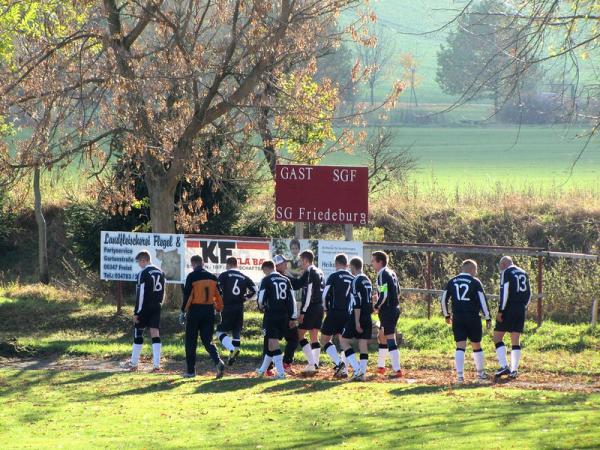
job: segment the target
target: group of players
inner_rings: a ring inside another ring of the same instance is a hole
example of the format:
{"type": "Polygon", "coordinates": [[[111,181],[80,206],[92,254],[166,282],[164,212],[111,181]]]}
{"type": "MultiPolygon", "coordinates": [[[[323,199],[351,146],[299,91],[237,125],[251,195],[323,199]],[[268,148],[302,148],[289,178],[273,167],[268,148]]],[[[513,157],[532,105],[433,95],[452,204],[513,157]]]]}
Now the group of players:
{"type": "MultiPolygon", "coordinates": [[[[226,365],[213,342],[216,322],[216,336],[228,352],[227,365],[233,365],[240,352],[245,302],[256,296],[259,310],[263,312],[264,347],[262,364],[256,372],[257,376],[273,376],[280,380],[293,373],[292,365],[296,348],[301,348],[306,360],[302,375],[313,375],[321,366],[321,349],[333,361],[333,377],[348,378],[348,367],[352,368],[351,380],[366,381],[368,358],[368,342],[373,336],[372,314],[376,313],[379,321],[377,374],[386,375],[386,358],[391,360],[390,378],[402,378],[399,352],[396,339],[396,327],[400,315],[398,277],[388,266],[388,255],[380,250],[372,253],[371,264],[377,275],[375,290],[363,270],[363,260],[357,257],[350,259],[342,253],[335,258],[336,271],[325,280],[322,271],[315,266],[313,251],[305,250],[299,254],[303,273],[297,278],[289,273],[287,259],[280,254],[262,264],[263,278],[258,289],[251,279],[238,270],[238,260],[232,256],[226,260],[226,270],[217,277],[206,270],[201,256],[191,257],[192,271],[187,277],[183,290],[183,300],[179,321],[185,328],[186,378],[194,378],[198,337],[214,363],[217,378],[223,377],[226,365]],[[341,348],[341,354],[333,340],[336,335],[341,348]],[[300,300],[296,302],[295,291],[300,291],[300,300]],[[280,346],[282,340],[287,341],[283,352],[280,346]],[[357,344],[358,358],[353,345],[355,339],[357,344]]],[[[464,362],[467,339],[471,342],[478,380],[487,379],[481,342],[483,333],[480,313],[486,321],[487,329],[491,328],[490,309],[481,283],[477,278],[477,263],[471,259],[462,263],[461,272],[447,283],[440,300],[442,313],[452,328],[456,343],[455,364],[458,383],[464,382],[464,362]]],[[[520,357],[520,339],[531,294],[528,275],[506,255],[498,262],[501,275],[500,299],[494,332],[494,341],[500,368],[494,378],[517,376],[520,357]],[[503,339],[506,332],[511,334],[511,363],[509,367],[503,339]]],[[[153,265],[148,251],[142,251],[135,258],[142,270],[138,276],[134,314],[134,340],[131,359],[122,366],[130,370],[137,370],[143,342],[143,331],[148,328],[152,339],[153,371],[160,371],[160,314],[165,282],[164,274],[153,265]]]]}

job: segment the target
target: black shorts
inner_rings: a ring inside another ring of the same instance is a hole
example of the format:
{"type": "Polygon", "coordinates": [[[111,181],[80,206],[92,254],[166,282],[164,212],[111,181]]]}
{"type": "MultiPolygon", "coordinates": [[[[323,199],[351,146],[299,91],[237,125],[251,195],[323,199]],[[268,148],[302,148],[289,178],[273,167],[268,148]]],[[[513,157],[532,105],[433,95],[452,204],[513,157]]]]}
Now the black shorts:
{"type": "Polygon", "coordinates": [[[363,331],[362,333],[358,333],[356,329],[355,319],[353,315],[347,321],[342,332],[342,337],[348,339],[371,339],[373,326],[370,314],[368,315],[361,315],[359,322],[363,331]]]}
{"type": "Polygon", "coordinates": [[[466,341],[467,339],[475,343],[481,342],[482,338],[482,325],[480,316],[473,314],[455,314],[452,319],[452,326],[455,342],[466,341]]]}
{"type": "Polygon", "coordinates": [[[280,340],[286,336],[289,330],[289,320],[287,316],[278,314],[276,315],[265,315],[263,322],[265,337],[268,339],[275,339],[280,340]]]}
{"type": "Polygon", "coordinates": [[[524,329],[525,320],[526,312],[525,308],[517,308],[519,309],[506,310],[502,313],[503,321],[498,323],[496,320],[495,331],[510,332],[515,332],[522,333],[524,329]]]}
{"type": "Polygon", "coordinates": [[[342,311],[332,310],[327,312],[325,319],[321,328],[321,334],[328,336],[334,336],[342,333],[344,327],[348,321],[349,315],[346,311],[342,311]]]}
{"type": "Polygon", "coordinates": [[[154,328],[159,329],[160,327],[161,307],[146,310],[142,310],[138,317],[139,318],[136,328],[154,328]]]}
{"type": "Polygon", "coordinates": [[[226,332],[230,331],[234,333],[238,333],[242,331],[244,313],[243,309],[232,309],[228,310],[223,310],[221,314],[221,323],[217,326],[216,331],[219,332],[226,332]]]}
{"type": "Polygon", "coordinates": [[[324,312],[323,307],[321,303],[311,303],[308,307],[307,311],[304,314],[303,322],[299,325],[299,329],[305,330],[318,329],[320,330],[322,326],[324,312]]]}
{"type": "Polygon", "coordinates": [[[380,323],[380,326],[385,336],[397,333],[396,332],[396,328],[400,313],[399,308],[395,308],[390,310],[380,310],[378,315],[380,323]]]}

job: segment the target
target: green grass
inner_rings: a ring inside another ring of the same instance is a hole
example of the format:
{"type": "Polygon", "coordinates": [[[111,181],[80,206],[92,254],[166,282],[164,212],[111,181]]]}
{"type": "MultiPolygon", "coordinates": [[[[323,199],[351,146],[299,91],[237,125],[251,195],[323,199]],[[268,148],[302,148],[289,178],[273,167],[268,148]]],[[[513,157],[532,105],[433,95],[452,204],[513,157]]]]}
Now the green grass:
{"type": "MultiPolygon", "coordinates": [[[[126,358],[131,350],[131,337],[130,306],[127,306],[123,314],[116,315],[114,306],[91,298],[83,293],[73,293],[37,285],[29,286],[10,285],[0,288],[0,356],[58,358],[65,356],[79,356],[93,358],[126,358]]],[[[523,341],[523,370],[591,377],[600,377],[600,329],[591,330],[588,325],[562,325],[547,321],[537,330],[533,322],[528,322],[523,341]]],[[[401,350],[404,367],[410,370],[433,369],[451,371],[454,344],[450,329],[439,316],[432,319],[401,317],[399,325],[404,341],[401,350]]],[[[180,361],[184,360],[183,329],[177,322],[178,310],[165,308],[161,325],[164,358],[180,361]]],[[[261,315],[255,311],[246,311],[241,364],[251,368],[258,364],[262,350],[261,315]]],[[[487,354],[488,368],[496,365],[490,333],[482,341],[487,354]]],[[[371,347],[371,363],[374,365],[376,348],[371,347]]],[[[202,363],[208,365],[204,350],[200,350],[202,363]]],[[[150,346],[146,345],[143,355],[150,356],[150,346]]]]}
{"type": "Polygon", "coordinates": [[[452,390],[442,386],[429,386],[388,383],[353,384],[322,381],[290,380],[278,382],[243,378],[212,380],[204,377],[191,381],[172,376],[78,372],[0,370],[0,437],[4,448],[240,448],[349,448],[458,448],[462,449],[505,448],[510,441],[511,448],[593,448],[600,440],[600,394],[580,394],[481,387],[468,387],[452,390]]]}
{"type": "MultiPolygon", "coordinates": [[[[584,140],[576,138],[587,131],[583,129],[567,129],[560,127],[527,126],[520,129],[515,126],[493,126],[477,128],[415,127],[395,127],[396,137],[393,148],[399,150],[410,147],[410,152],[417,160],[417,170],[409,178],[419,185],[421,191],[442,187],[452,192],[456,189],[463,191],[475,189],[482,192],[496,189],[500,187],[517,191],[579,188],[600,189],[600,152],[596,151],[597,141],[593,141],[576,166],[570,179],[570,166],[584,145],[584,140]]],[[[335,164],[363,164],[367,161],[362,153],[350,154],[337,153],[326,157],[324,163],[335,164]]]]}

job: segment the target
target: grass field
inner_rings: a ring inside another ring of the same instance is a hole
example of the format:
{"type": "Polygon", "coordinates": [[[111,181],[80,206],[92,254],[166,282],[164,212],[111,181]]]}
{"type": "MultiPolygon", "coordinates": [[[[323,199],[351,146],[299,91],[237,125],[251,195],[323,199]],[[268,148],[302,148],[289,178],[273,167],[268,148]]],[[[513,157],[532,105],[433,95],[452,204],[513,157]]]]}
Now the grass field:
{"type": "MultiPolygon", "coordinates": [[[[584,187],[600,190],[600,154],[597,150],[598,140],[593,140],[570,175],[571,164],[584,146],[584,140],[576,137],[586,131],[582,129],[568,130],[562,127],[545,127],[530,126],[519,129],[515,127],[450,128],[440,127],[394,127],[395,134],[394,149],[410,148],[410,152],[417,160],[417,170],[410,177],[420,184],[443,186],[451,192],[455,189],[476,189],[483,192],[500,184],[505,188],[523,191],[532,188],[541,189],[584,187]]],[[[360,164],[365,162],[364,155],[358,153],[350,155],[338,153],[326,158],[325,162],[332,164],[360,164]]]]}
{"type": "Polygon", "coordinates": [[[466,387],[458,389],[436,386],[373,383],[369,384],[342,384],[325,381],[288,380],[279,382],[243,378],[216,380],[202,378],[189,381],[173,376],[79,372],[0,370],[0,437],[3,448],[169,448],[173,449],[208,448],[284,448],[288,449],[313,448],[458,448],[462,449],[541,448],[595,448],[600,440],[600,394],[562,393],[481,387],[466,387]]]}

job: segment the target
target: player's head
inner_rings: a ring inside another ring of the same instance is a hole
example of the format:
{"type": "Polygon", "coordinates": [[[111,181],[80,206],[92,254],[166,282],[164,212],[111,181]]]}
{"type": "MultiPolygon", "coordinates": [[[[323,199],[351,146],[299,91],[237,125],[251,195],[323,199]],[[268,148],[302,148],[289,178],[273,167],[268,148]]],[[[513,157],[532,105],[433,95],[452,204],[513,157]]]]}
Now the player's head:
{"type": "Polygon", "coordinates": [[[203,267],[204,263],[204,262],[202,257],[198,255],[193,255],[190,260],[192,268],[195,269],[198,267],[203,267]]]}
{"type": "Polygon", "coordinates": [[[283,255],[279,254],[274,256],[273,261],[275,268],[279,273],[283,274],[287,271],[288,267],[288,261],[283,255]]]}
{"type": "Polygon", "coordinates": [[[266,260],[262,263],[261,268],[262,270],[264,275],[266,276],[272,273],[275,269],[275,264],[270,260],[266,260]]]}
{"type": "Polygon", "coordinates": [[[514,264],[512,258],[509,256],[503,256],[500,260],[498,266],[500,271],[503,271],[514,264]]]}
{"type": "Polygon", "coordinates": [[[461,266],[461,270],[463,273],[467,273],[472,276],[474,277],[477,275],[478,271],[478,267],[477,262],[471,259],[467,259],[462,262],[461,266]]]}
{"type": "Polygon", "coordinates": [[[299,255],[303,268],[306,269],[311,265],[313,264],[314,260],[314,253],[310,250],[304,250],[299,255]]]}
{"type": "Polygon", "coordinates": [[[228,257],[226,260],[226,268],[229,269],[237,268],[238,266],[238,261],[236,257],[228,257]]]}
{"type": "Polygon", "coordinates": [[[300,252],[301,245],[299,240],[297,239],[292,239],[289,245],[290,251],[294,257],[297,257],[300,252]]]}
{"type": "Polygon", "coordinates": [[[387,266],[388,262],[388,256],[385,252],[381,251],[376,251],[372,253],[371,262],[372,265],[376,272],[387,266]]]}
{"type": "Polygon", "coordinates": [[[347,255],[343,254],[339,254],[335,256],[335,264],[336,270],[342,270],[347,269],[348,263],[348,259],[347,255]]]}
{"type": "Polygon", "coordinates": [[[358,257],[355,257],[350,260],[350,268],[353,275],[357,275],[362,272],[363,263],[362,259],[358,257]]]}
{"type": "Polygon", "coordinates": [[[151,263],[151,258],[150,253],[146,250],[142,250],[136,255],[135,260],[138,264],[140,268],[144,268],[151,263]]]}

